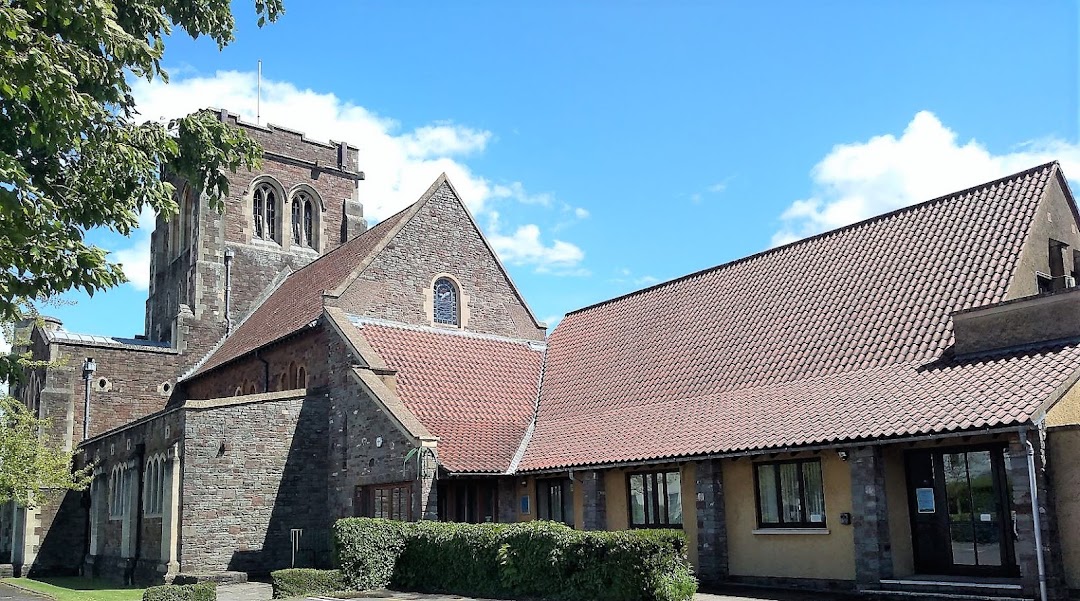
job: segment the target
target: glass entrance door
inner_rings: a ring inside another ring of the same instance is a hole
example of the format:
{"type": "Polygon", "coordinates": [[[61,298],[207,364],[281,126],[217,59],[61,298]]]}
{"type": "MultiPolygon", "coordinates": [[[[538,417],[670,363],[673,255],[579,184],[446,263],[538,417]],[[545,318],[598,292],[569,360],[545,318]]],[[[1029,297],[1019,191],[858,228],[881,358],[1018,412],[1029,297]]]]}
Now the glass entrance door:
{"type": "Polygon", "coordinates": [[[943,473],[949,522],[949,539],[953,564],[957,566],[1001,566],[1003,561],[1004,516],[1001,505],[1001,494],[996,490],[991,451],[986,450],[978,451],[946,453],[942,455],[943,473]]]}
{"type": "Polygon", "coordinates": [[[1018,574],[1013,551],[1013,532],[1007,475],[1008,455],[1001,445],[993,447],[976,447],[936,450],[914,450],[907,454],[907,465],[914,557],[917,570],[924,573],[997,575],[1004,576],[1018,574]]]}

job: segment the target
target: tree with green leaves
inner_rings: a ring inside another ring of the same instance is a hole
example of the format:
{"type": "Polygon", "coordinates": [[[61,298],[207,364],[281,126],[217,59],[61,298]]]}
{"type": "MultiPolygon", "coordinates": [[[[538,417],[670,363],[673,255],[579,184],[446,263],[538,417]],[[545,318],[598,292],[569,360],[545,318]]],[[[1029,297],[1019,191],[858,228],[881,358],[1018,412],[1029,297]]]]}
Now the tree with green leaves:
{"type": "Polygon", "coordinates": [[[46,499],[51,490],[85,490],[91,478],[92,464],[74,472],[71,468],[71,453],[63,448],[50,444],[47,437],[40,434],[51,426],[48,420],[39,419],[17,399],[3,394],[0,398],[0,502],[15,501],[21,506],[33,507],[46,499]]]}
{"type": "MultiPolygon", "coordinates": [[[[86,242],[87,231],[100,227],[128,236],[137,225],[139,212],[145,205],[169,219],[178,212],[173,186],[161,176],[165,166],[200,189],[220,211],[229,187],[224,171],[258,167],[262,149],[239,129],[227,126],[205,110],[166,123],[140,122],[128,78],[169,79],[162,66],[166,37],[178,29],[194,37],[209,36],[221,49],[233,40],[235,22],[228,0],[0,0],[0,324],[12,324],[33,313],[33,305],[75,288],[93,294],[126,281],[121,266],[110,261],[107,251],[86,242]]],[[[41,433],[49,426],[6,394],[0,401],[0,499],[31,503],[46,489],[84,487],[87,473],[71,471],[71,453],[52,447],[41,433]]],[[[13,383],[28,365],[28,357],[0,356],[0,382],[13,383]]],[[[260,27],[283,13],[281,0],[254,0],[260,27]]]]}
{"type": "MultiPolygon", "coordinates": [[[[86,231],[100,227],[128,236],[137,225],[140,210],[145,204],[168,219],[178,211],[172,185],[159,176],[164,165],[201,188],[219,210],[229,187],[223,171],[257,167],[262,149],[240,130],[222,123],[206,110],[165,123],[139,121],[128,78],[169,79],[162,65],[166,38],[176,27],[194,37],[208,36],[222,48],[232,41],[235,23],[228,0],[0,0],[0,321],[18,321],[30,304],[76,288],[91,294],[126,281],[121,266],[109,261],[107,252],[85,241],[86,231]]],[[[283,13],[281,0],[254,0],[260,27],[283,13]]],[[[9,381],[20,370],[11,356],[0,359],[0,380],[9,381]]]]}

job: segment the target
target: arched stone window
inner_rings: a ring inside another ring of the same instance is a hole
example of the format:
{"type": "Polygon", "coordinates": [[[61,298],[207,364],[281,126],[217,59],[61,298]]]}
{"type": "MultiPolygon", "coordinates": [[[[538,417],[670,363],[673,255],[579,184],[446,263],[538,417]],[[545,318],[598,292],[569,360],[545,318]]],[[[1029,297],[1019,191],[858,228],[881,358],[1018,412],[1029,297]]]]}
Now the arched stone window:
{"type": "Polygon", "coordinates": [[[119,519],[123,517],[129,503],[127,498],[130,490],[130,481],[129,470],[124,469],[123,465],[117,465],[112,468],[109,480],[109,503],[108,501],[110,519],[119,519]]]}
{"type": "Polygon", "coordinates": [[[322,204],[313,188],[306,185],[301,185],[291,193],[291,225],[292,243],[296,246],[319,250],[320,222],[320,215],[322,204]]]}
{"type": "Polygon", "coordinates": [[[143,501],[144,513],[147,517],[161,516],[163,509],[164,494],[166,483],[166,476],[165,471],[166,459],[164,454],[159,454],[147,459],[144,475],[144,497],[143,501]]]}
{"type": "Polygon", "coordinates": [[[305,367],[301,366],[297,368],[297,388],[307,388],[307,378],[306,371],[305,367]]]}
{"type": "Polygon", "coordinates": [[[277,241],[277,222],[279,194],[273,185],[268,182],[261,182],[256,185],[252,195],[253,238],[277,241]]]}
{"type": "Polygon", "coordinates": [[[289,366],[288,372],[289,376],[289,385],[288,389],[297,389],[297,367],[295,362],[291,362],[289,366]]]}
{"type": "Polygon", "coordinates": [[[436,280],[433,286],[433,317],[435,323],[457,326],[460,324],[459,315],[459,293],[456,285],[451,279],[443,277],[436,280]]]}

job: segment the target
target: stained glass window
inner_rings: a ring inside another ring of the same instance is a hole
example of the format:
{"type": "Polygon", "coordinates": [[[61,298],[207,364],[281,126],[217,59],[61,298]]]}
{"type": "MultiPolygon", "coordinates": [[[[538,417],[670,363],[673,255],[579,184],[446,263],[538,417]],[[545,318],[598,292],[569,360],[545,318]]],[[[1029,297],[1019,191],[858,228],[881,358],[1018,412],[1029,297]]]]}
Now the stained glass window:
{"type": "Polygon", "coordinates": [[[434,319],[435,323],[446,324],[455,326],[459,324],[458,312],[458,292],[453,282],[447,278],[439,278],[434,284],[434,319]]]}

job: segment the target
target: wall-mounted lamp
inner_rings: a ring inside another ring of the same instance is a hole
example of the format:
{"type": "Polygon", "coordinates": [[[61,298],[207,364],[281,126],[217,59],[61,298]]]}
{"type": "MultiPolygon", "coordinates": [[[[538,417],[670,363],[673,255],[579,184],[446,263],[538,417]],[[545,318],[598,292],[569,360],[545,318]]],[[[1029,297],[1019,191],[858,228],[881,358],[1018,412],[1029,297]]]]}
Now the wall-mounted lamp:
{"type": "Polygon", "coordinates": [[[848,452],[842,449],[837,451],[837,454],[841,461],[845,461],[845,463],[848,459],[848,452]]]}

